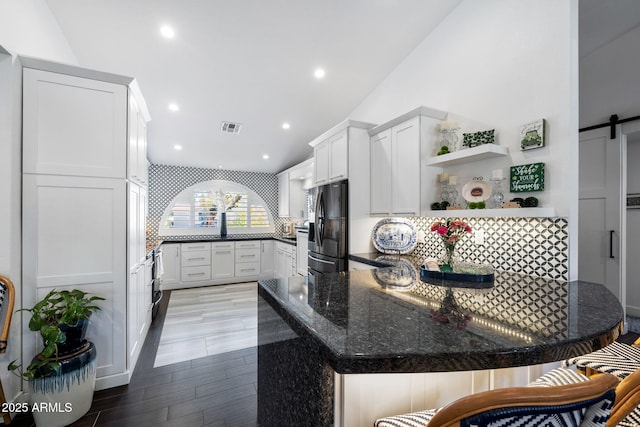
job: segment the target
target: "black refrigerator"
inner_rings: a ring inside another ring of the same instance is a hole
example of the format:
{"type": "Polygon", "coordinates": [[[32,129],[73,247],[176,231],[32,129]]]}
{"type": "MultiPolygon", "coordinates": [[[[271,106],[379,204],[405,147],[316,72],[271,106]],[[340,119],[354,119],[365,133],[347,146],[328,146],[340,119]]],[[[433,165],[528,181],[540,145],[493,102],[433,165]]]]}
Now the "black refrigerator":
{"type": "Polygon", "coordinates": [[[347,239],[348,233],[347,229],[348,223],[348,181],[344,180],[317,187],[311,189],[310,193],[315,211],[313,221],[309,223],[308,266],[310,279],[319,273],[325,273],[347,271],[348,264],[347,259],[348,254],[347,239]]]}

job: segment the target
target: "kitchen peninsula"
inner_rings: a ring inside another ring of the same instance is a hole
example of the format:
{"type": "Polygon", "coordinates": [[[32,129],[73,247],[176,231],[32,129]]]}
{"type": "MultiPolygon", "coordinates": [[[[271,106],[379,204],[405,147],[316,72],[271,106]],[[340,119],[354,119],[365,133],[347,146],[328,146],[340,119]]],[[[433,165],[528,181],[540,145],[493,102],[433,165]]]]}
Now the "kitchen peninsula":
{"type": "Polygon", "coordinates": [[[596,350],[613,341],[619,333],[623,315],[618,299],[601,285],[583,282],[569,282],[496,271],[493,286],[462,287],[441,281],[425,283],[418,279],[408,286],[398,288],[395,283],[402,283],[402,269],[380,268],[376,269],[320,275],[313,284],[303,276],[260,281],[258,305],[258,410],[261,425],[371,425],[377,417],[442,405],[466,394],[507,385],[522,385],[542,373],[543,364],[596,350]]]}

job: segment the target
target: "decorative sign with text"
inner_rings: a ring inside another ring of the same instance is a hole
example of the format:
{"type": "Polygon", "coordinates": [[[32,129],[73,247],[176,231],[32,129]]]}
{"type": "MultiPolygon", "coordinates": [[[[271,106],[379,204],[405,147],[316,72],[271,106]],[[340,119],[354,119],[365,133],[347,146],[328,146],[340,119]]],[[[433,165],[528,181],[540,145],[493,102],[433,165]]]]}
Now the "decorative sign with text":
{"type": "Polygon", "coordinates": [[[514,193],[544,191],[544,163],[535,163],[531,164],[514,166],[510,167],[510,192],[514,193]]]}

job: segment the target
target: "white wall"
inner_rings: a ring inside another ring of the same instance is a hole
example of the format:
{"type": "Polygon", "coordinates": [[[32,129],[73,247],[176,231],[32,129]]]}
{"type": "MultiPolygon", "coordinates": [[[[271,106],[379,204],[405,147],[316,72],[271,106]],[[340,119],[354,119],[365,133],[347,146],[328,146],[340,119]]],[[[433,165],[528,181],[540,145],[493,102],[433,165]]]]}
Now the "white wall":
{"type": "Polygon", "coordinates": [[[609,121],[609,117],[613,114],[618,114],[621,119],[640,115],[640,83],[637,78],[640,74],[640,55],[638,55],[640,43],[640,27],[628,32],[619,38],[586,56],[580,59],[580,127],[585,127],[609,121]]]}
{"type": "MultiPolygon", "coordinates": [[[[640,74],[640,56],[638,55],[640,43],[640,26],[580,59],[580,128],[609,121],[611,114],[617,114],[622,119],[640,115],[640,83],[637,78],[640,74]]],[[[627,313],[636,316],[640,316],[640,284],[637,279],[640,274],[640,266],[635,260],[640,249],[640,209],[628,209],[627,214],[627,228],[626,232],[627,242],[627,284],[626,289],[627,313]]],[[[627,153],[627,193],[640,193],[640,171],[635,166],[640,158],[640,141],[636,138],[628,140],[627,153]]],[[[629,122],[625,127],[637,127],[639,122],[629,122]]]]}
{"type": "Polygon", "coordinates": [[[49,8],[44,0],[3,0],[0,4],[0,45],[14,54],[29,56],[77,65],[77,59],[49,8]]]}
{"type": "MultiPolygon", "coordinates": [[[[3,0],[0,4],[0,198],[0,254],[0,274],[9,277],[16,285],[16,308],[20,308],[21,296],[21,144],[21,70],[14,55],[21,54],[65,62],[76,63],[77,61],[44,0],[3,0]]],[[[7,400],[11,401],[18,395],[22,387],[19,380],[7,371],[6,366],[10,361],[21,357],[21,324],[19,315],[14,315],[8,343],[7,353],[0,356],[0,376],[7,400]]]]}
{"type": "MultiPolygon", "coordinates": [[[[640,209],[627,209],[627,228],[626,232],[627,238],[627,292],[626,296],[627,302],[627,313],[634,316],[640,316],[640,284],[637,279],[640,275],[640,264],[635,261],[638,253],[640,253],[640,209]]],[[[640,139],[628,140],[627,152],[627,156],[630,161],[627,170],[627,190],[629,194],[640,194],[640,168],[633,167],[633,161],[640,159],[640,139]]]]}
{"type": "MultiPolygon", "coordinates": [[[[482,161],[447,170],[450,174],[459,175],[459,183],[479,175],[490,178],[493,169],[503,168],[506,176],[510,165],[545,162],[545,192],[524,194],[539,197],[542,206],[555,208],[558,216],[569,217],[570,249],[577,243],[577,200],[578,177],[577,160],[578,130],[577,107],[578,101],[577,0],[481,0],[464,0],[441,25],[418,46],[351,114],[350,118],[376,123],[383,123],[419,105],[424,105],[449,112],[461,123],[463,132],[496,128],[498,144],[510,147],[509,159],[482,161]],[[525,152],[520,151],[518,134],[520,126],[540,118],[547,119],[547,147],[525,152]]],[[[577,279],[577,251],[570,252],[570,279],[577,279]]]]}

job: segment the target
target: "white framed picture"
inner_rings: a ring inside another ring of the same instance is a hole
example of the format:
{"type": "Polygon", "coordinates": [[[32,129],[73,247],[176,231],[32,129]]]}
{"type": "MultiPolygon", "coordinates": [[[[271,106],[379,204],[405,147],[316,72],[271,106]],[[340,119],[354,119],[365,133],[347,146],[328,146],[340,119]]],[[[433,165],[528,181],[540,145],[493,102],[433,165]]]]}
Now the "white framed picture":
{"type": "Polygon", "coordinates": [[[545,119],[541,119],[522,126],[520,132],[520,145],[522,151],[538,148],[545,146],[545,119]]]}

